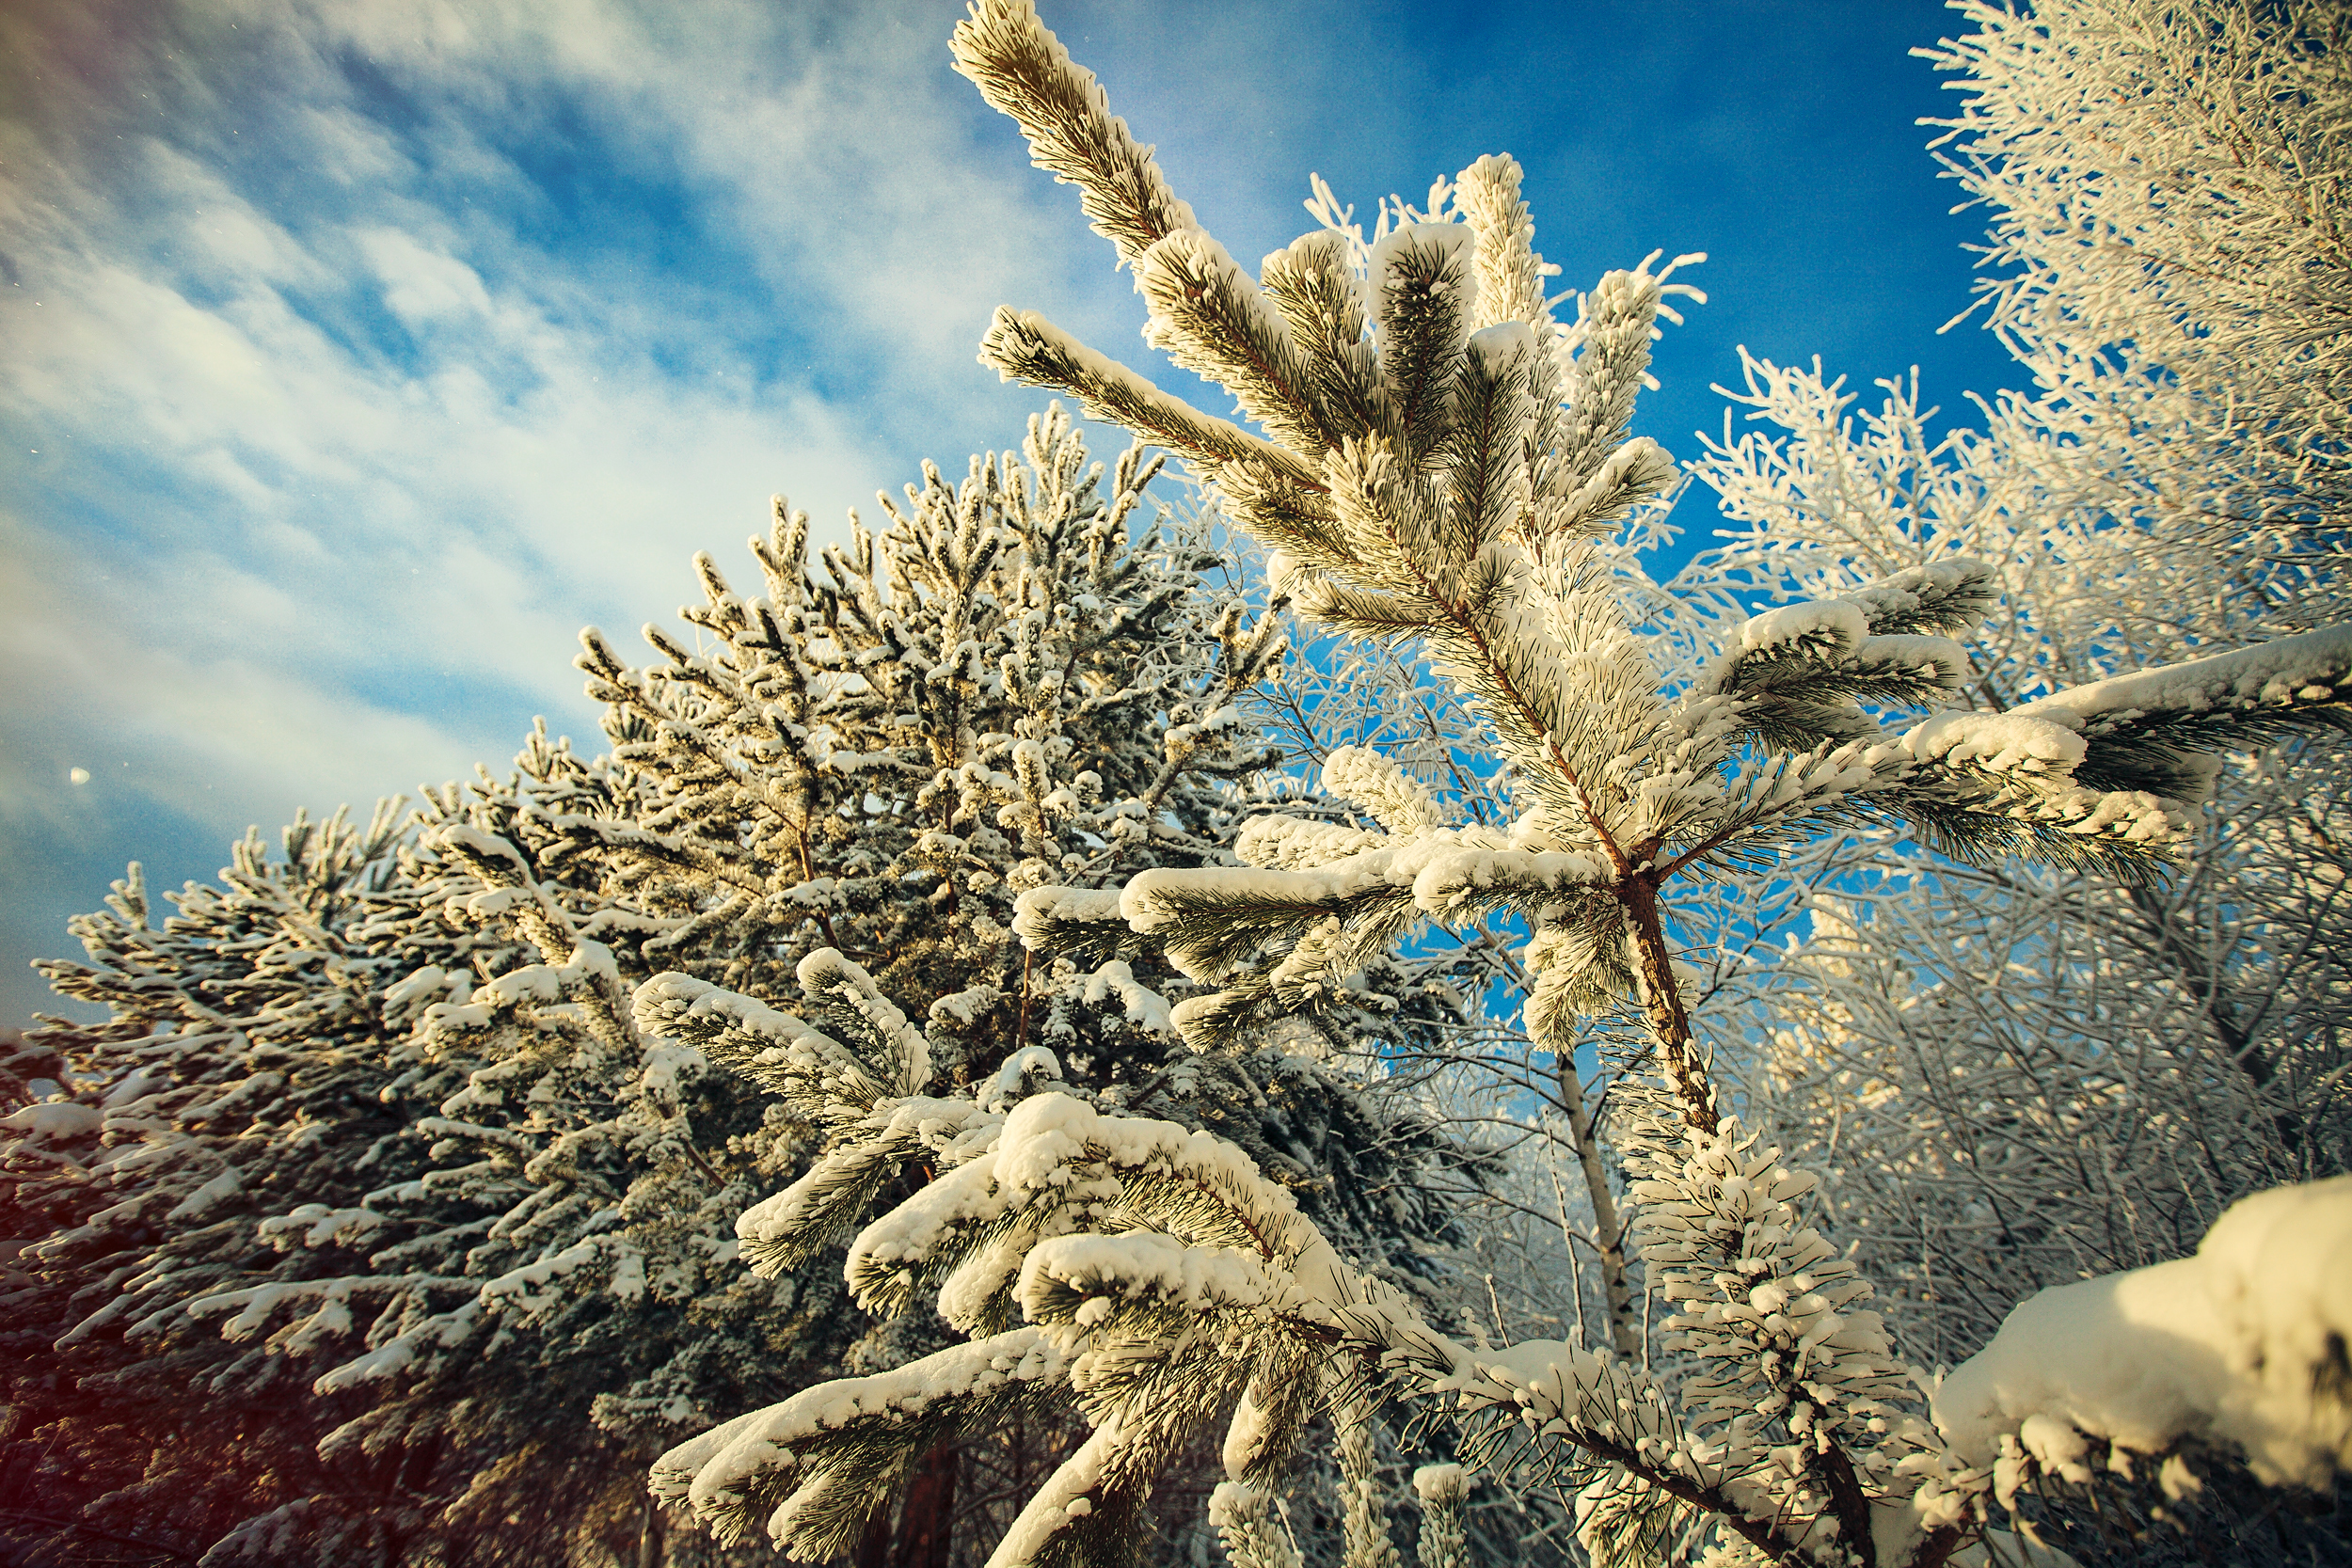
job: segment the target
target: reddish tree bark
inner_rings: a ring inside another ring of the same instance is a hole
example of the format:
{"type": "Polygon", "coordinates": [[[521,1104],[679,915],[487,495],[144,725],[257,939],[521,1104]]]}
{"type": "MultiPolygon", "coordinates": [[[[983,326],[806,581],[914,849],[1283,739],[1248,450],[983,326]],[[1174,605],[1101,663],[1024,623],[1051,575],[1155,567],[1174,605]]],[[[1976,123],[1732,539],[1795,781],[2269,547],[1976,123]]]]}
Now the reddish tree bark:
{"type": "Polygon", "coordinates": [[[925,1457],[914,1478],[900,1511],[896,1541],[888,1568],[948,1568],[952,1525],[958,1483],[960,1447],[951,1440],[936,1446],[925,1457]]]}

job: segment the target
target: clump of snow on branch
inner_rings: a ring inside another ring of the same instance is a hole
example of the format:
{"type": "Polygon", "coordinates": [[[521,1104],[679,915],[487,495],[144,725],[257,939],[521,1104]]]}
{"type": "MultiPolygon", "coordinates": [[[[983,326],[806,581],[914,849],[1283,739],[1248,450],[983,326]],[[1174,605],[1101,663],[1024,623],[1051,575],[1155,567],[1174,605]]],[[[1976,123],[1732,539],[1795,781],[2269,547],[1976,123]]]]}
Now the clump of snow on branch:
{"type": "Polygon", "coordinates": [[[2352,1469],[2352,1176],[2258,1194],[2232,1206],[2187,1258],[2043,1291],[2017,1307],[1987,1347],[1945,1377],[1934,1397],[1934,1414],[1958,1455],[2000,1472],[2002,1496],[2037,1471],[2088,1481],[2086,1436],[2124,1453],[2161,1458],[2188,1439],[2234,1446],[2265,1481],[2325,1488],[2335,1472],[2352,1469]]]}

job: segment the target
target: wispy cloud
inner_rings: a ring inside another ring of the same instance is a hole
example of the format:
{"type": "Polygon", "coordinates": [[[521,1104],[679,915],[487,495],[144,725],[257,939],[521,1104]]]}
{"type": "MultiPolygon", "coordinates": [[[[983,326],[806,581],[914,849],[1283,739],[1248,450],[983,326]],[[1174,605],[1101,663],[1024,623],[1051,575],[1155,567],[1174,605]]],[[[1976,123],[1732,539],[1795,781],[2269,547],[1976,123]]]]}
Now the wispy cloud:
{"type": "MultiPolygon", "coordinates": [[[[691,550],[726,547],[761,525],[765,494],[783,487],[827,522],[902,468],[927,414],[956,442],[1006,400],[971,358],[985,316],[1015,275],[1056,265],[1023,236],[1060,226],[975,220],[1036,198],[958,162],[970,127],[939,102],[955,84],[893,17],[765,7],[256,4],[224,7],[16,8],[4,24],[18,69],[0,132],[0,328],[12,345],[0,420],[16,450],[0,511],[9,562],[4,638],[14,692],[0,750],[0,820],[12,877],[103,822],[157,811],[225,840],[250,820],[396,790],[504,756],[534,710],[583,730],[594,724],[567,659],[583,621],[636,623],[687,597],[691,550]]],[[[54,951],[56,938],[17,929],[8,943],[54,951]]]]}
{"type": "MultiPolygon", "coordinates": [[[[137,854],[203,875],[244,825],[401,790],[506,756],[533,712],[587,739],[595,721],[567,660],[583,622],[622,632],[692,595],[688,556],[709,547],[730,570],[778,488],[829,527],[875,487],[1015,436],[1036,395],[1002,386],[972,357],[993,307],[1040,307],[1104,349],[1138,358],[1136,306],[1064,190],[1030,170],[1016,136],[947,67],[955,4],[431,0],[28,0],[0,12],[0,648],[12,687],[0,725],[0,1022],[35,1004],[23,958],[59,949],[62,912],[95,902],[98,868],[137,854]]],[[[1542,5],[1461,27],[1406,7],[1171,8],[1135,0],[1070,0],[1051,16],[1146,135],[1168,141],[1171,173],[1238,253],[1292,237],[1306,169],[1320,168],[1366,203],[1511,141],[1530,164],[1547,247],[1573,264],[1622,264],[1696,212],[1764,234],[1753,188],[1646,190],[1696,78],[1647,90],[1625,61],[1669,62],[1693,20],[1669,4],[1565,19],[1542,5]],[[1623,100],[1576,89],[1607,79],[1623,100]]],[[[1785,8],[1717,8],[1792,59],[1854,31],[1830,17],[1798,39],[1785,8]]],[[[1778,300],[1823,294],[1795,275],[1778,300]]]]}

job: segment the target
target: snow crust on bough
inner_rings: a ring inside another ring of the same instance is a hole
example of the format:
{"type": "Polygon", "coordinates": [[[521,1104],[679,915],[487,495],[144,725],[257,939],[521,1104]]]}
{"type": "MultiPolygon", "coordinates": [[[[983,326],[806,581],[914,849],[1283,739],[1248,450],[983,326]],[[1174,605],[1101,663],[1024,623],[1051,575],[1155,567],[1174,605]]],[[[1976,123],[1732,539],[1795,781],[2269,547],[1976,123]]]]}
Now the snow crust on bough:
{"type": "Polygon", "coordinates": [[[1610,879],[1609,868],[1593,857],[1568,850],[1513,848],[1497,842],[1474,843],[1463,831],[1441,829],[1385,843],[1308,869],[1222,867],[1149,870],[1130,879],[1121,895],[1121,909],[1131,928],[1148,935],[1179,919],[1176,904],[1188,895],[1218,898],[1328,903],[1383,891],[1409,892],[1415,906],[1432,913],[1447,913],[1488,892],[1504,896],[1551,892],[1569,885],[1604,885],[1610,879]]]}
{"type": "Polygon", "coordinates": [[[2061,691],[2016,709],[2015,714],[2078,730],[2102,721],[2139,714],[2197,712],[2224,707],[2248,708],[2322,701],[2352,681],[2352,622],[2205,657],[2132,673],[2061,691]]]}
{"type": "Polygon", "coordinates": [[[1234,845],[1234,856],[1247,865],[1273,869],[1311,870],[1384,844],[1385,836],[1381,832],[1277,815],[1255,817],[1243,829],[1234,845]]]}
{"type": "Polygon", "coordinates": [[[1044,938],[1050,922],[1059,921],[1082,924],[1104,924],[1122,921],[1120,888],[1091,889],[1047,885],[1025,890],[1015,901],[1011,929],[1025,942],[1036,943],[1044,938]]]}
{"type": "Polygon", "coordinates": [[[1084,999],[1089,1005],[1098,1005],[1113,994],[1120,996],[1127,1019],[1148,1032],[1172,1037],[1176,1035],[1170,1005],[1162,995],[1136,980],[1129,964],[1123,960],[1112,960],[1101,966],[1087,978],[1084,999]]]}
{"type": "Polygon", "coordinates": [[[769,1470],[795,1465],[794,1446],[865,1417],[891,1418],[1009,1381],[1035,1382],[1065,1376],[1068,1361],[1044,1330],[1024,1326],[986,1339],[958,1345],[885,1372],[821,1384],[776,1404],[739,1417],[665,1452],[652,1466],[652,1489],[666,1501],[688,1501],[699,1513],[711,1512],[728,1494],[769,1470]]]}
{"type": "Polygon", "coordinates": [[[1416,1468],[1411,1479],[1415,1494],[1424,1504],[1452,1500],[1458,1501],[1468,1491],[1467,1474],[1461,1465],[1449,1463],[1424,1465],[1416,1468]]]}
{"type": "Polygon", "coordinates": [[[1841,654],[1852,651],[1868,636],[1868,623],[1862,609],[1843,599],[1794,603],[1753,616],[1739,628],[1740,647],[1745,652],[1764,652],[1814,639],[1826,641],[1841,654]]]}
{"type": "Polygon", "coordinates": [[[2085,1434],[2131,1452],[2154,1455],[2189,1437],[2237,1445],[2263,1481],[2322,1487],[2333,1470],[2352,1470],[2352,1370],[2344,1360],[2352,1337],[2352,1175],[2255,1194],[2228,1209],[2190,1257],[2042,1291],[2013,1309],[1992,1343],[1945,1378],[1933,1400],[1934,1418],[1961,1456],[1980,1466],[2000,1466],[2010,1489],[2021,1479],[2016,1454],[2069,1479],[2087,1479],[2085,1434]]]}
{"type": "Polygon", "coordinates": [[[1277,1296],[1278,1289],[1258,1259],[1233,1248],[1190,1246],[1165,1233],[1139,1230],[1117,1234],[1082,1234],[1051,1238],[1035,1246],[1023,1266],[1016,1295],[1031,1320],[1044,1320],[1054,1298],[1063,1292],[1091,1299],[1077,1308],[1075,1322],[1083,1328],[1107,1315],[1114,1301],[1135,1301],[1145,1297],[1198,1311],[1213,1307],[1256,1308],[1277,1296]]]}
{"type": "Polygon", "coordinates": [[[1899,743],[1905,754],[1924,760],[1941,760],[1952,766],[1966,764],[1993,773],[2017,772],[2067,778],[2089,752],[2086,741],[2071,727],[2021,710],[2010,713],[1951,711],[1934,714],[1903,733],[1899,743]]]}

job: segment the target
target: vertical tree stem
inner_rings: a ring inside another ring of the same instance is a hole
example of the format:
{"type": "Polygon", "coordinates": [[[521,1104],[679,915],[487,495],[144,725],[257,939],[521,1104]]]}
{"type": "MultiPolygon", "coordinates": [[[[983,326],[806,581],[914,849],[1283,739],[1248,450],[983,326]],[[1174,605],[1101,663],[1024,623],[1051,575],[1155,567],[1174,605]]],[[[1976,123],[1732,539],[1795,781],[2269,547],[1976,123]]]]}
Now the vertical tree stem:
{"type": "Polygon", "coordinates": [[[1646,873],[1638,873],[1618,883],[1618,895],[1626,910],[1634,937],[1645,1014],[1669,1090],[1680,1103],[1686,1120],[1701,1132],[1713,1133],[1720,1123],[1713,1085],[1695,1051],[1693,1034],[1679,993],[1659,909],[1656,881],[1646,873]]]}
{"type": "Polygon", "coordinates": [[[1554,1042],[1555,1073],[1560,1098],[1568,1120],[1572,1146],[1583,1176],[1595,1218],[1610,1338],[1618,1354],[1629,1356],[1639,1352],[1639,1327],[1627,1277],[1620,1225],[1569,1042],[1554,1042]]]}

